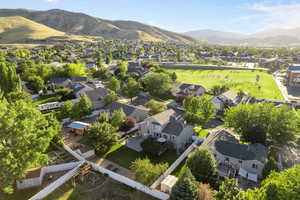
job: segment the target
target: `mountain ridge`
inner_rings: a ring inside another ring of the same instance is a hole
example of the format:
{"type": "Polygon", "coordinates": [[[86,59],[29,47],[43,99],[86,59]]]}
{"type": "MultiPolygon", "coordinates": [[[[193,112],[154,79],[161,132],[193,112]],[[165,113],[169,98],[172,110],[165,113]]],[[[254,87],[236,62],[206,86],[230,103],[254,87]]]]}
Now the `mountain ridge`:
{"type": "Polygon", "coordinates": [[[281,46],[300,46],[300,28],[286,29],[280,28],[275,29],[269,29],[257,32],[253,34],[245,34],[233,32],[219,31],[207,29],[202,29],[183,33],[183,34],[200,39],[204,41],[212,44],[227,45],[252,46],[268,46],[272,47],[281,46]]]}
{"type": "Polygon", "coordinates": [[[134,21],[122,20],[109,20],[95,17],[82,13],[72,12],[59,9],[55,9],[44,11],[40,11],[21,9],[0,9],[0,17],[17,16],[21,16],[54,29],[71,34],[82,35],[95,36],[99,36],[105,39],[123,39],[134,40],[157,41],[174,41],[186,43],[190,43],[197,42],[197,40],[188,36],[183,35],[169,31],[153,26],[134,21]]]}

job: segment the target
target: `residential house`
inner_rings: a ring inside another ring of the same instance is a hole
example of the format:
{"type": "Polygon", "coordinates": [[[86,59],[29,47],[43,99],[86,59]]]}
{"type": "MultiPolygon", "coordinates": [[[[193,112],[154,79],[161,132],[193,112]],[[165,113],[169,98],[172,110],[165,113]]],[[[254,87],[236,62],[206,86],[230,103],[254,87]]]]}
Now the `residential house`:
{"type": "Polygon", "coordinates": [[[241,101],[241,99],[236,93],[229,91],[227,91],[211,99],[211,102],[213,102],[215,106],[217,111],[219,112],[223,111],[226,107],[238,105],[241,101]]]}
{"type": "Polygon", "coordinates": [[[68,125],[67,128],[71,131],[78,135],[82,135],[80,136],[84,135],[84,133],[87,127],[91,125],[90,124],[78,121],[74,121],[68,125]]]}
{"type": "Polygon", "coordinates": [[[103,107],[104,105],[104,98],[109,94],[109,90],[108,89],[99,87],[100,88],[98,88],[91,90],[86,91],[85,94],[88,96],[92,103],[93,107],[94,110],[95,108],[95,110],[103,107]]]}
{"type": "Polygon", "coordinates": [[[96,69],[97,71],[98,67],[96,62],[88,62],[90,63],[86,63],[85,67],[88,69],[96,69]]]}
{"type": "Polygon", "coordinates": [[[73,83],[71,87],[72,88],[74,93],[76,97],[76,98],[80,98],[81,96],[81,95],[85,94],[90,91],[92,91],[95,89],[83,83],[79,82],[76,83],[73,83]]]}
{"type": "Polygon", "coordinates": [[[252,181],[257,182],[257,179],[262,176],[262,172],[265,164],[267,161],[267,150],[265,146],[259,143],[247,145],[239,142],[231,131],[224,129],[217,129],[219,130],[212,131],[207,135],[202,145],[203,146],[208,148],[214,155],[216,159],[218,168],[219,174],[225,176],[230,176],[230,173],[233,177],[238,174],[245,177],[252,181]]]}
{"type": "Polygon", "coordinates": [[[294,66],[289,66],[287,72],[287,84],[288,86],[292,86],[299,87],[300,85],[300,65],[292,65],[294,66]]]}
{"type": "Polygon", "coordinates": [[[70,78],[62,77],[53,77],[55,78],[50,78],[47,83],[49,85],[53,84],[53,86],[54,84],[56,88],[65,88],[70,86],[71,82],[70,78]]]}
{"type": "Polygon", "coordinates": [[[102,108],[106,111],[110,113],[111,113],[119,109],[122,109],[126,115],[126,116],[130,116],[135,118],[137,122],[141,122],[142,121],[148,117],[149,117],[149,109],[138,107],[126,104],[124,104],[117,102],[113,102],[102,108]]]}
{"type": "Polygon", "coordinates": [[[177,97],[180,96],[185,96],[190,95],[199,96],[199,97],[205,94],[206,91],[205,88],[199,85],[183,83],[179,82],[175,82],[174,84],[173,91],[173,96],[177,97]]]}
{"type": "Polygon", "coordinates": [[[181,150],[185,148],[187,144],[192,143],[193,127],[188,125],[182,120],[180,120],[181,116],[175,111],[177,110],[169,109],[165,111],[150,117],[146,119],[141,123],[139,125],[139,135],[145,137],[151,137],[159,139],[163,138],[167,141],[172,142],[175,146],[177,150],[181,150]]]}

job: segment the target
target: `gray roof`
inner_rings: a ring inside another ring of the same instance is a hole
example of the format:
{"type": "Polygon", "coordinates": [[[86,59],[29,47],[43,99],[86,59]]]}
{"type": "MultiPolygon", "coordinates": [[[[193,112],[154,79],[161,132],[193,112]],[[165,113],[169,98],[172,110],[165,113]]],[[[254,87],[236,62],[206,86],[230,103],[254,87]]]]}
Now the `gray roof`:
{"type": "Polygon", "coordinates": [[[105,88],[96,88],[96,89],[89,91],[87,91],[85,92],[87,96],[88,96],[91,101],[100,101],[104,99],[104,97],[108,95],[109,94],[109,90],[105,88]]]}
{"type": "Polygon", "coordinates": [[[133,106],[125,104],[124,104],[117,102],[113,102],[104,107],[104,109],[110,112],[110,113],[114,112],[114,111],[122,108],[124,112],[127,115],[125,116],[129,116],[135,111],[141,111],[139,112],[143,113],[143,115],[141,119],[139,120],[144,120],[147,116],[148,118],[148,111],[146,110],[141,109],[138,107],[133,106]]]}
{"type": "Polygon", "coordinates": [[[300,71],[300,65],[292,65],[294,66],[290,66],[288,67],[288,71],[300,71]]]}
{"type": "Polygon", "coordinates": [[[215,131],[210,133],[205,140],[203,144],[204,145],[209,147],[213,149],[226,156],[232,157],[241,160],[257,160],[263,163],[265,163],[265,162],[267,158],[267,153],[266,148],[264,145],[260,144],[250,144],[252,145],[240,144],[239,141],[228,131],[223,129],[221,130],[215,131]]]}
{"type": "Polygon", "coordinates": [[[171,120],[164,128],[162,131],[164,133],[166,133],[172,135],[179,136],[183,130],[185,125],[184,125],[183,121],[179,120],[171,120]]]}
{"type": "Polygon", "coordinates": [[[187,95],[192,94],[197,96],[201,96],[206,92],[204,87],[200,86],[201,85],[190,84],[178,82],[177,82],[175,83],[174,84],[175,90],[175,94],[178,95],[187,95]]]}

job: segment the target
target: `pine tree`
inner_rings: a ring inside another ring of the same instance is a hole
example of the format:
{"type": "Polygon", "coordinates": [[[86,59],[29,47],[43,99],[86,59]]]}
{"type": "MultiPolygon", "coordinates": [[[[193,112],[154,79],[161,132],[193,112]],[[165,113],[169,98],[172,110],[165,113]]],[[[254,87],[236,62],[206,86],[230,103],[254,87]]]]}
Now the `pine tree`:
{"type": "Polygon", "coordinates": [[[180,178],[175,185],[172,190],[172,193],[170,199],[173,200],[198,200],[197,187],[197,182],[196,182],[194,177],[189,169],[190,168],[187,168],[184,175],[181,177],[180,178]]]}

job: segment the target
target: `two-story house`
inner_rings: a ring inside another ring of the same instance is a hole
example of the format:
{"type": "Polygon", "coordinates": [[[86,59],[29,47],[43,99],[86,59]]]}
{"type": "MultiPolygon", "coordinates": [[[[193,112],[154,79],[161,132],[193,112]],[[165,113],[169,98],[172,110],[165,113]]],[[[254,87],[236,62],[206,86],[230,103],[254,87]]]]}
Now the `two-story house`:
{"type": "Polygon", "coordinates": [[[259,143],[246,145],[239,142],[234,135],[234,133],[226,129],[220,129],[211,131],[204,141],[202,145],[210,149],[210,150],[214,155],[216,159],[218,167],[219,174],[227,176],[231,169],[235,169],[233,170],[237,173],[243,172],[239,175],[247,176],[243,178],[249,178],[249,180],[256,181],[260,177],[261,177],[264,166],[267,161],[267,151],[265,146],[259,143]]]}
{"type": "Polygon", "coordinates": [[[168,110],[152,116],[146,119],[141,123],[139,125],[139,135],[145,137],[151,137],[159,139],[164,138],[165,140],[174,144],[177,150],[181,150],[185,148],[187,144],[191,143],[192,141],[193,130],[193,126],[187,125],[184,121],[180,119],[181,115],[178,115],[176,111],[172,109],[168,109],[168,110]]]}

